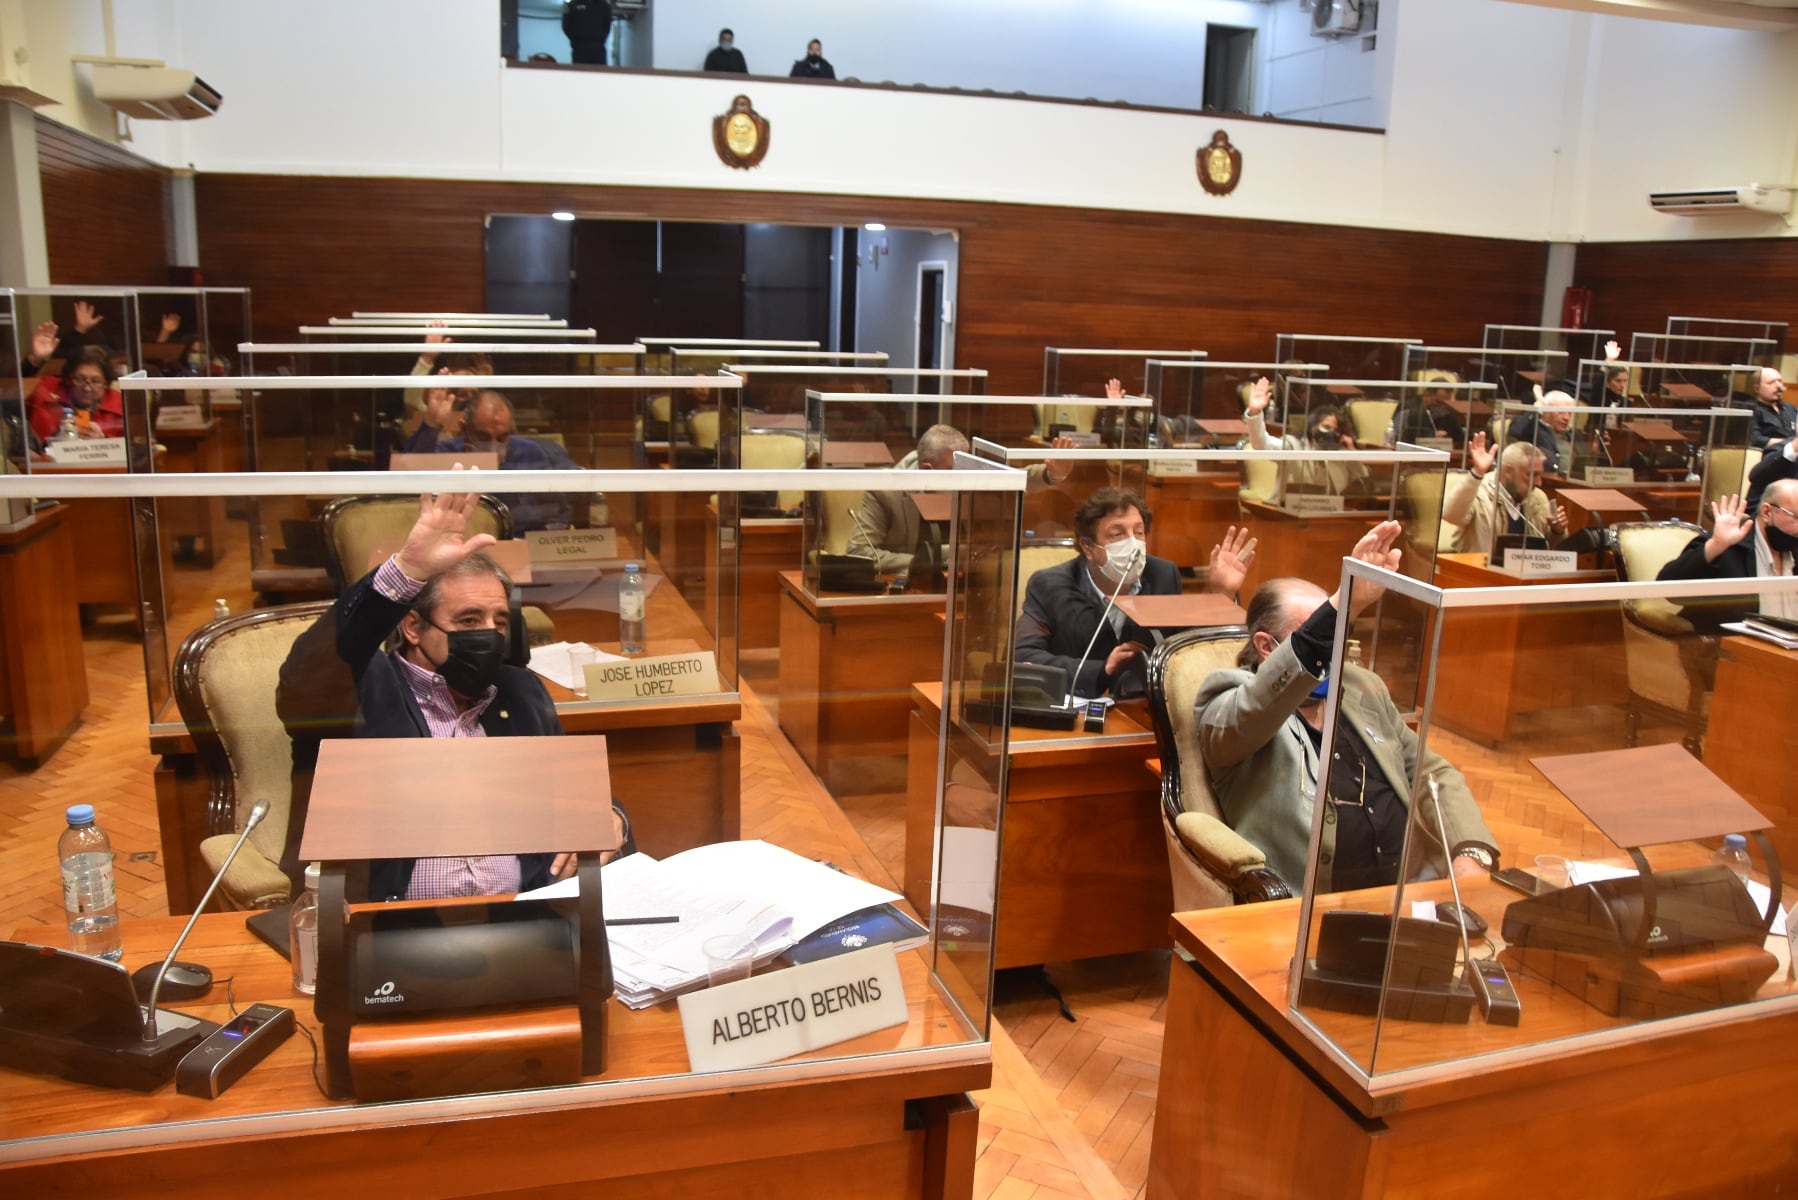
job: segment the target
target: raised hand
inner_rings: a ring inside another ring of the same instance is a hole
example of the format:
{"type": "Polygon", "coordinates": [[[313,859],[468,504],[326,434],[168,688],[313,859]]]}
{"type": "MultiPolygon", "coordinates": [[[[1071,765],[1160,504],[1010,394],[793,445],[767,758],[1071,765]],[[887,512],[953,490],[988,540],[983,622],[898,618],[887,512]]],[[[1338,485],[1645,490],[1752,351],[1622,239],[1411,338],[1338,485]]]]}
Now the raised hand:
{"type": "Polygon", "coordinates": [[[1731,495],[1712,502],[1712,509],[1714,522],[1712,532],[1704,546],[1704,555],[1707,562],[1714,561],[1722,552],[1739,543],[1750,533],[1753,527],[1753,517],[1747,512],[1745,500],[1740,495],[1731,495]]]}
{"type": "MultiPolygon", "coordinates": [[[[450,340],[447,334],[443,332],[447,327],[447,322],[441,318],[437,318],[430,321],[423,339],[428,345],[438,345],[446,343],[450,340]]],[[[435,362],[438,354],[434,351],[421,352],[419,359],[428,365],[435,362]]]]}
{"type": "Polygon", "coordinates": [[[1115,402],[1124,398],[1125,390],[1120,380],[1112,377],[1105,385],[1105,395],[1108,400],[1115,402]]]}
{"type": "Polygon", "coordinates": [[[77,334],[85,334],[101,323],[104,317],[96,313],[93,305],[89,302],[77,299],[73,304],[74,323],[77,334]]]}
{"type": "MultiPolygon", "coordinates": [[[[1402,552],[1394,545],[1402,532],[1402,523],[1390,519],[1375,526],[1362,536],[1346,557],[1396,572],[1399,568],[1402,552]]],[[[1353,617],[1384,594],[1385,587],[1358,579],[1353,589],[1353,617]]],[[[1330,596],[1330,603],[1340,611],[1342,607],[1340,591],[1330,596]]]]}
{"type": "Polygon", "coordinates": [[[1249,530],[1246,524],[1243,528],[1229,527],[1221,543],[1212,547],[1209,557],[1208,591],[1233,596],[1239,594],[1255,555],[1258,540],[1249,536],[1249,530]]]}
{"type": "MultiPolygon", "coordinates": [[[[448,388],[437,387],[426,390],[423,418],[424,423],[440,431],[445,429],[451,421],[454,407],[454,396],[448,388]]],[[[439,375],[449,375],[448,369],[439,371],[439,375]]]]}
{"type": "Polygon", "coordinates": [[[1489,444],[1487,435],[1483,430],[1472,435],[1467,444],[1466,450],[1468,463],[1473,474],[1477,477],[1483,477],[1492,469],[1497,458],[1497,447],[1489,444]]]}
{"type": "Polygon", "coordinates": [[[1562,504],[1557,501],[1552,504],[1549,515],[1548,524],[1557,534],[1563,535],[1567,532],[1569,521],[1567,513],[1562,504]]]}
{"type": "Polygon", "coordinates": [[[32,332],[29,355],[30,360],[36,365],[40,366],[55,353],[58,342],[59,327],[52,321],[44,321],[35,326],[32,332]]]}
{"type": "Polygon", "coordinates": [[[479,493],[454,493],[428,494],[420,496],[420,513],[403,546],[396,556],[400,569],[412,580],[427,581],[458,563],[470,555],[495,543],[496,539],[487,533],[464,537],[469,517],[478,506],[479,493]]]}
{"type": "Polygon", "coordinates": [[[1270,404],[1272,388],[1271,382],[1268,378],[1263,377],[1253,382],[1251,386],[1247,403],[1247,411],[1251,414],[1263,413],[1270,404]]]}
{"type": "Polygon", "coordinates": [[[179,313],[170,313],[162,314],[158,342],[166,342],[172,339],[180,328],[182,319],[179,313]]]}
{"type": "Polygon", "coordinates": [[[1605,361],[1610,362],[1616,361],[1621,358],[1622,349],[1620,345],[1615,339],[1606,341],[1604,348],[1605,356],[1605,361]]]}
{"type": "MultiPolygon", "coordinates": [[[[1052,485],[1060,485],[1073,475],[1075,464],[1067,461],[1053,461],[1045,463],[1045,478],[1052,485]]],[[[1051,447],[1055,449],[1068,449],[1077,448],[1074,437],[1064,433],[1058,435],[1051,440],[1051,447]]]]}

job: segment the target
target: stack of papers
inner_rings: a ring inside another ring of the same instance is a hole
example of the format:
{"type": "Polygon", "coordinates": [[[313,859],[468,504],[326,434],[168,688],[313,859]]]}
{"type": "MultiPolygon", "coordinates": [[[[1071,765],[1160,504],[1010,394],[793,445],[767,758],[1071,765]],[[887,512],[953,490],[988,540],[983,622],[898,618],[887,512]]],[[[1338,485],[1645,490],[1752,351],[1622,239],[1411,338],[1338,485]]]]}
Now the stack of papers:
{"type": "MultiPolygon", "coordinates": [[[[645,1008],[706,983],[708,964],[702,948],[707,939],[723,934],[739,934],[755,943],[757,963],[776,957],[803,938],[860,910],[900,900],[900,896],[763,841],[740,841],[701,846],[659,861],[640,852],[602,867],[605,914],[609,922],[630,918],[679,917],[677,922],[636,925],[608,924],[617,998],[633,1009],[645,1008]]],[[[520,899],[578,896],[578,879],[571,879],[522,895],[520,899]]]]}
{"type": "Polygon", "coordinates": [[[1723,623],[1722,628],[1728,631],[1749,635],[1771,643],[1786,649],[1798,649],[1798,632],[1774,624],[1766,620],[1751,615],[1738,623],[1723,623]]]}
{"type": "Polygon", "coordinates": [[[593,651],[592,662],[630,661],[624,657],[598,650],[585,643],[554,642],[533,647],[530,652],[529,669],[567,689],[579,691],[586,687],[585,679],[576,672],[569,653],[577,647],[593,651]]]}

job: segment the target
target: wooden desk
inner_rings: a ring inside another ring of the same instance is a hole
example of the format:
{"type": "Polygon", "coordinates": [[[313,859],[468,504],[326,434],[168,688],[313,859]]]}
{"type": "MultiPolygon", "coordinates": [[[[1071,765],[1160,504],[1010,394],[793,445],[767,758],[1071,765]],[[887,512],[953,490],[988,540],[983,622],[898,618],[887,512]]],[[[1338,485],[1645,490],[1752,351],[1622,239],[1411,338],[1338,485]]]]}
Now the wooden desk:
{"type": "MultiPolygon", "coordinates": [[[[80,605],[117,605],[129,607],[141,623],[135,539],[133,535],[132,500],[124,497],[92,497],[64,501],[68,511],[67,524],[76,549],[77,567],[74,579],[74,596],[80,605]]],[[[32,473],[124,474],[124,468],[69,468],[38,461],[31,466],[32,473]]],[[[166,542],[163,552],[166,568],[168,551],[166,542]]]]}
{"type": "Polygon", "coordinates": [[[88,695],[77,595],[75,556],[69,505],[57,504],[38,511],[26,526],[0,529],[0,719],[0,746],[11,756],[34,768],[58,749],[79,726],[88,695]]]}
{"type": "MultiPolygon", "coordinates": [[[[1020,728],[1011,730],[1008,786],[1003,817],[995,954],[997,968],[1164,948],[1170,943],[1165,920],[1172,907],[1172,887],[1161,819],[1158,780],[1146,764],[1157,753],[1152,729],[1131,712],[1114,708],[1103,734],[1066,733],[1020,728]]],[[[906,820],[904,891],[920,913],[930,910],[941,683],[913,687],[906,820]]]]}
{"type": "MultiPolygon", "coordinates": [[[[1525,712],[1623,703],[1626,697],[1621,616],[1615,605],[1564,606],[1553,611],[1521,614],[1516,609],[1450,610],[1445,613],[1432,719],[1449,729],[1493,747],[1509,738],[1514,717],[1525,712]]],[[[1547,585],[1574,582],[1615,581],[1614,572],[1585,571],[1569,576],[1523,578],[1490,568],[1483,553],[1439,554],[1436,565],[1436,583],[1443,588],[1547,585]]]]}
{"type": "MultiPolygon", "coordinates": [[[[799,518],[749,518],[740,520],[737,586],[737,626],[739,645],[744,649],[770,649],[779,646],[780,618],[780,573],[798,568],[802,562],[803,520],[799,518]]],[[[723,573],[714,568],[706,573],[704,613],[708,618],[718,611],[718,590],[723,583],[723,573]]],[[[718,515],[716,505],[707,505],[707,535],[711,546],[718,546],[718,515]]]]}
{"type": "MultiPolygon", "coordinates": [[[[1300,901],[1290,900],[1175,915],[1176,943],[1194,957],[1190,965],[1176,958],[1171,974],[1147,1193],[1154,1198],[1195,1197],[1510,1197],[1518,1193],[1520,1168],[1547,1194],[1594,1192],[1609,1195],[1769,1195],[1798,1183],[1789,1110],[1791,1077],[1798,1066],[1798,1006],[1781,970],[1762,990],[1764,1005],[1707,1014],[1708,1028],[1657,1022],[1627,1027],[1546,983],[1513,973],[1524,1017],[1515,1029],[1486,1025],[1476,1012],[1467,1026],[1389,1022],[1380,1036],[1381,1071],[1416,1066],[1409,1078],[1380,1078],[1365,1086],[1306,1036],[1285,1002],[1300,901]],[[1606,1044],[1569,1044],[1565,1038],[1614,1031],[1606,1044]],[[1718,1081],[1727,1079],[1727,1103],[1719,1103],[1718,1081]]],[[[1308,1009],[1310,1017],[1352,1052],[1369,1047],[1374,1019],[1308,1009]]],[[[1499,928],[1508,893],[1480,878],[1463,882],[1468,904],[1499,928]]],[[[1367,907],[1365,893],[1327,898],[1342,906],[1367,907]]],[[[1406,899],[1430,897],[1439,883],[1406,889],[1406,899]]]]}
{"type": "Polygon", "coordinates": [[[817,596],[806,588],[800,570],[781,572],[779,722],[783,731],[830,790],[851,790],[856,759],[906,755],[912,682],[940,679],[945,631],[942,618],[946,598],[940,594],[884,596],[817,596]]]}
{"type": "MultiPolygon", "coordinates": [[[[221,541],[226,515],[226,498],[223,494],[205,497],[170,497],[157,500],[158,523],[164,542],[179,542],[183,556],[203,567],[212,568],[221,552],[221,541]]],[[[215,418],[204,427],[156,429],[155,438],[167,448],[156,465],[159,471],[190,473],[218,473],[226,468],[221,420],[215,418]]]]}
{"type": "Polygon", "coordinates": [[[1239,507],[1240,471],[1234,470],[1204,470],[1192,476],[1149,476],[1145,481],[1145,501],[1157,518],[1149,535],[1149,552],[1186,568],[1206,565],[1212,547],[1220,542],[1228,526],[1240,523],[1239,507]]]}
{"type": "Polygon", "coordinates": [[[1386,510],[1296,515],[1271,503],[1255,501],[1242,504],[1243,513],[1259,543],[1240,595],[1249,596],[1266,580],[1291,576],[1307,579],[1330,592],[1340,583],[1341,562],[1363,534],[1386,519],[1386,510]]]}
{"type": "Polygon", "coordinates": [[[1798,651],[1788,651],[1755,638],[1727,635],[1721,642],[1718,668],[1704,743],[1704,764],[1776,824],[1768,832],[1788,878],[1798,877],[1798,797],[1794,796],[1793,779],[1798,776],[1798,746],[1793,745],[1790,722],[1782,714],[1783,698],[1798,694],[1798,651]]]}
{"type": "MultiPolygon", "coordinates": [[[[716,1076],[690,1075],[674,1003],[635,1013],[614,1002],[610,1008],[606,1072],[574,1087],[372,1107],[325,1100],[313,1087],[309,1044],[297,1033],[217,1101],[177,1095],[172,1084],[148,1094],[96,1088],[0,1068],[0,1194],[23,1198],[68,1192],[218,1200],[250,1194],[268,1200],[315,1200],[320,1194],[419,1198],[542,1196],[546,1188],[572,1195],[812,1197],[849,1194],[882,1197],[968,1196],[971,1188],[979,1114],[965,1092],[990,1084],[990,1048],[938,994],[921,950],[899,956],[911,1018],[906,1024],[764,1068],[716,1076]]],[[[208,964],[220,980],[231,977],[238,1004],[261,1000],[290,1008],[317,1034],[311,1003],[291,990],[288,963],[245,931],[240,913],[203,916],[182,956],[208,964]]],[[[166,918],[124,925],[127,966],[159,959],[180,925],[166,918]]],[[[216,1021],[229,1019],[223,986],[202,1001],[173,1005],[216,1021]]],[[[61,931],[44,926],[34,939],[60,945],[61,931]]]]}

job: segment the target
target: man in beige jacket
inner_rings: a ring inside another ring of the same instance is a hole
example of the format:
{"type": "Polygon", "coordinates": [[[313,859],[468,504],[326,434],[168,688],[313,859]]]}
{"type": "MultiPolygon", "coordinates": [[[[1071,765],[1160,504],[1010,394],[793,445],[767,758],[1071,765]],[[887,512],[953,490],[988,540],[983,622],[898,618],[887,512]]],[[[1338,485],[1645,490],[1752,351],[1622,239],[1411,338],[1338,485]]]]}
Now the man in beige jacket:
{"type": "Polygon", "coordinates": [[[1438,547],[1445,552],[1490,552],[1496,537],[1506,533],[1558,539],[1566,534],[1568,517],[1560,504],[1551,502],[1536,484],[1545,463],[1544,453],[1532,443],[1519,441],[1508,444],[1501,455],[1496,455],[1483,432],[1475,434],[1467,446],[1469,473],[1451,473],[1446,480],[1438,547]]]}

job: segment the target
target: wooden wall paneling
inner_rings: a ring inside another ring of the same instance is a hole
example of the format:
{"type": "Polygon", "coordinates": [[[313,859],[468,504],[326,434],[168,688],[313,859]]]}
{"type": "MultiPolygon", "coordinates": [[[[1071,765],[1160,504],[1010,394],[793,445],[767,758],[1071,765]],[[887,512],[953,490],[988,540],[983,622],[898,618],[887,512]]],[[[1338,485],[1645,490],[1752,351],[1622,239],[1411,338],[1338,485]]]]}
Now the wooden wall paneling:
{"type": "Polygon", "coordinates": [[[988,392],[1033,393],[1039,386],[1044,345],[1195,345],[1220,358],[1260,359],[1273,353],[1276,333],[1297,331],[1419,337],[1439,343],[1467,344],[1487,322],[1534,323],[1539,315],[1547,249],[1543,243],[1182,215],[910,199],[641,188],[587,187],[509,182],[217,175],[197,178],[201,253],[209,283],[256,288],[258,326],[270,339],[353,308],[478,310],[483,300],[483,217],[489,213],[530,213],[568,207],[584,216],[852,225],[875,219],[894,225],[957,230],[961,236],[956,364],[991,370],[988,392]]]}
{"type": "MultiPolygon", "coordinates": [[[[170,171],[135,154],[39,115],[36,120],[39,164],[50,277],[53,284],[166,285],[173,251],[170,171]]],[[[156,318],[147,312],[142,319],[152,323],[156,318]]]]}
{"type": "Polygon", "coordinates": [[[1664,332],[1667,316],[1701,316],[1757,320],[1782,320],[1798,326],[1798,237],[1646,243],[1583,243],[1577,250],[1574,273],[1575,284],[1593,289],[1592,327],[1616,329],[1626,349],[1632,332],[1664,332]]]}

